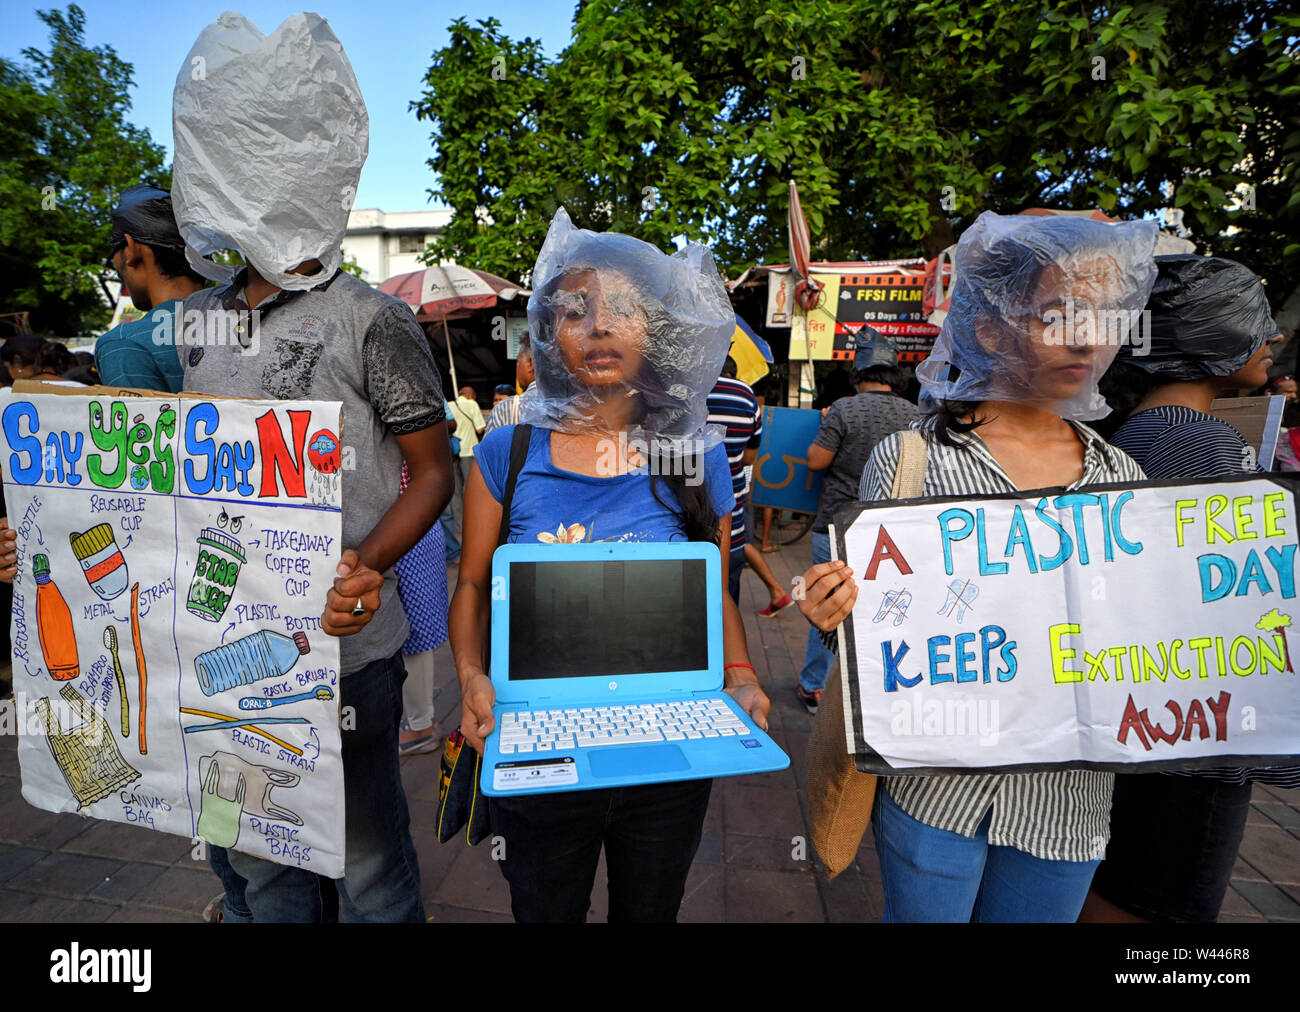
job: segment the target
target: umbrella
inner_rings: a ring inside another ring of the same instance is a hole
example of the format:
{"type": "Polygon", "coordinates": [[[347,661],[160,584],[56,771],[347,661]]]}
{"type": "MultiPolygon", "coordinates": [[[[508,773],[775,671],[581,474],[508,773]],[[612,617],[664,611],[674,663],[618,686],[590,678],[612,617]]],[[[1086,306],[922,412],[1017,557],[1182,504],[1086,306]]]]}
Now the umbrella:
{"type": "Polygon", "coordinates": [[[766,341],[759,337],[738,315],[736,319],[737,326],[733,335],[729,353],[737,365],[738,379],[751,386],[768,373],[768,364],[773,361],[771,350],[766,341]]]}
{"type": "Polygon", "coordinates": [[[441,265],[393,277],[379,285],[379,289],[398,298],[412,307],[419,322],[442,322],[454,391],[458,386],[447,323],[449,316],[496,307],[498,300],[507,301],[531,294],[528,290],[490,273],[454,265],[441,265]]]}
{"type": "Polygon", "coordinates": [[[795,299],[806,311],[815,308],[820,300],[823,285],[812,277],[810,267],[810,234],[802,209],[795,182],[791,180],[789,187],[788,227],[792,268],[799,279],[795,289],[795,299]]]}

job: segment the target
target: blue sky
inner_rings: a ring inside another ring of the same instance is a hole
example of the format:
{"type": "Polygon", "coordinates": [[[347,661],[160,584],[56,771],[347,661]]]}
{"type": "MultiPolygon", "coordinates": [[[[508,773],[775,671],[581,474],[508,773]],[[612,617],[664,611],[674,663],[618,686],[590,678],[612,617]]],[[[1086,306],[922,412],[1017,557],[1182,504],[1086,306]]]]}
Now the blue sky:
{"type": "MultiPolygon", "coordinates": [[[[146,128],[171,156],[171,92],[178,69],[201,30],[228,9],[243,13],[267,35],[288,16],[306,9],[327,18],[348,55],[365,98],[370,119],[370,150],[357,193],[355,207],[378,207],[388,212],[430,208],[426,191],[435,180],[425,162],[431,154],[430,126],[407,111],[408,103],[422,92],[421,80],[434,51],[446,44],[450,21],[461,15],[471,22],[495,16],[509,37],[541,39],[547,57],[555,57],[568,43],[575,4],[570,0],[478,0],[474,5],[370,0],[302,6],[282,3],[178,2],[79,0],[86,17],[85,40],[88,46],[111,45],[122,59],[134,65],[131,121],[146,128]]],[[[66,6],[52,0],[32,5],[3,0],[4,28],[0,56],[18,61],[23,47],[48,48],[48,31],[34,11],[66,6]]]]}

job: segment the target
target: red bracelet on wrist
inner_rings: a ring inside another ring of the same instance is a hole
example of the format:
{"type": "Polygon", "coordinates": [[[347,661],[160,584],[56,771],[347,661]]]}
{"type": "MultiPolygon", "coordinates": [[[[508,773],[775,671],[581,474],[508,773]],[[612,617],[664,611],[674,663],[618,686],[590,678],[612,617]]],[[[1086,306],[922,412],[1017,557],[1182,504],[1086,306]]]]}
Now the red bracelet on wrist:
{"type": "Polygon", "coordinates": [[[730,664],[724,665],[724,670],[732,668],[747,668],[752,671],[756,671],[753,665],[744,663],[734,663],[730,664]]]}

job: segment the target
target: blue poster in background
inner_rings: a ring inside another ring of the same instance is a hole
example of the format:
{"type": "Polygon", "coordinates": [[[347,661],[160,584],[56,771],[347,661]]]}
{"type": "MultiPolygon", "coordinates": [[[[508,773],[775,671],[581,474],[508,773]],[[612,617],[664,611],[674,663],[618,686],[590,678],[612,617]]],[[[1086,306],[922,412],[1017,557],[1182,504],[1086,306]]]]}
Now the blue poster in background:
{"type": "Polygon", "coordinates": [[[758,507],[770,507],[809,513],[817,513],[824,473],[809,470],[806,463],[806,454],[820,427],[822,413],[818,410],[774,407],[764,407],[764,430],[753,472],[752,503],[758,507]]]}

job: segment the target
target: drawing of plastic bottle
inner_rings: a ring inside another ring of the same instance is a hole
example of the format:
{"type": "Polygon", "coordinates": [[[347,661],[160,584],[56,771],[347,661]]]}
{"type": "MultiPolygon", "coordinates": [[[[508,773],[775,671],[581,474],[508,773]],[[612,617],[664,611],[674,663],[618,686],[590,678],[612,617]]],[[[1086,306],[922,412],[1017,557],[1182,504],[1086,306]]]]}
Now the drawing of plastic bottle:
{"type": "Polygon", "coordinates": [[[71,680],[79,675],[79,660],[70,610],[57,586],[51,581],[48,555],[36,553],[33,557],[33,574],[37,583],[36,602],[36,613],[39,639],[43,656],[51,677],[57,680],[71,680]]]}
{"type": "Polygon", "coordinates": [[[109,600],[121,594],[129,585],[127,565],[116,542],[114,530],[110,524],[102,523],[80,534],[74,532],[70,534],[71,547],[82,567],[88,583],[101,599],[109,600]]]}
{"type": "Polygon", "coordinates": [[[210,696],[237,686],[286,674],[294,668],[300,656],[309,654],[310,648],[306,635],[300,632],[288,636],[272,630],[262,630],[196,656],[194,662],[199,685],[205,695],[210,696]]]}

